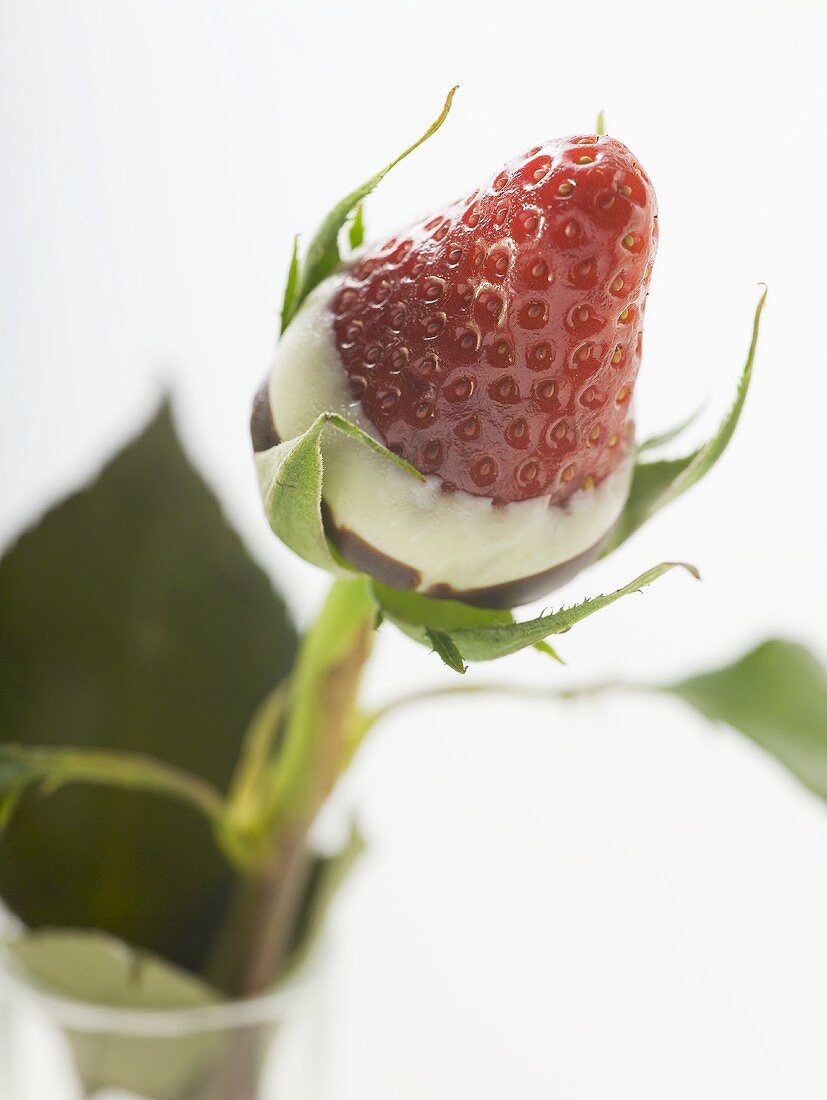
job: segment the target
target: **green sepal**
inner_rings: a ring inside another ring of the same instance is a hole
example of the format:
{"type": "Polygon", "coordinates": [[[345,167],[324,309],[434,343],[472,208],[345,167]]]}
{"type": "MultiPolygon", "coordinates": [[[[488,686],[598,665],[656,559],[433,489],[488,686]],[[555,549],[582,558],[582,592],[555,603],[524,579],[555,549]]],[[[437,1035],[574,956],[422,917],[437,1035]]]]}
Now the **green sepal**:
{"type": "Polygon", "coordinates": [[[288,279],[289,296],[285,294],[285,301],[282,313],[282,332],[287,327],[301,304],[310,292],[339,266],[341,259],[339,247],[339,235],[352,211],[358,209],[351,228],[351,245],[356,248],[361,243],[363,228],[360,205],[392,169],[433,135],[441,126],[449,113],[456,87],[450,90],[440,113],[423,135],[383,168],[339,202],[326,217],[309,245],[303,262],[297,262],[296,276],[292,288],[288,279]],[[357,245],[352,244],[355,238],[357,245]]]}
{"type": "Polygon", "coordinates": [[[294,304],[296,293],[298,288],[299,270],[299,234],[294,236],[293,248],[289,265],[281,313],[281,333],[283,334],[291,317],[295,311],[294,304]]]}
{"type": "Polygon", "coordinates": [[[512,654],[524,648],[542,643],[551,636],[566,632],[577,623],[629,594],[639,591],[676,567],[684,568],[697,578],[695,567],[683,563],[670,562],[661,564],[636,577],[633,581],[611,593],[587,599],[569,608],[563,608],[523,622],[516,622],[510,612],[486,611],[455,602],[429,599],[414,593],[402,592],[374,583],[374,591],[385,616],[411,637],[437,651],[449,667],[460,672],[459,665],[469,661],[488,661],[512,654]],[[446,660],[441,651],[448,639],[451,644],[450,659],[446,660]],[[440,638],[440,647],[434,645],[434,634],[440,638]]]}
{"type": "Polygon", "coordinates": [[[674,426],[643,441],[637,446],[637,453],[641,454],[651,450],[660,449],[677,438],[696,421],[702,410],[698,408],[690,415],[674,426]]]}
{"type": "MultiPolygon", "coordinates": [[[[732,406],[713,437],[705,444],[683,458],[652,462],[638,462],[635,468],[629,497],[613,534],[602,554],[603,558],[616,549],[655,514],[689,489],[705,476],[723,454],[732,437],[739,420],[751,381],[761,316],[767,294],[766,288],[760,298],[755,312],[751,340],[746,361],[732,406]]],[[[671,436],[666,432],[666,442],[671,436]]],[[[653,447],[660,441],[656,438],[653,447]]]]}
{"type": "Polygon", "coordinates": [[[392,452],[355,424],[336,413],[322,413],[303,434],[256,455],[260,490],[267,518],[273,531],[286,545],[305,560],[338,576],[353,576],[355,571],[346,564],[327,538],[322,515],[323,469],[322,439],[325,428],[333,429],[367,447],[418,480],[423,481],[425,477],[404,459],[392,452]]]}
{"type": "Polygon", "coordinates": [[[364,203],[360,202],[357,206],[348,231],[348,240],[351,250],[356,250],[363,244],[365,236],[364,211],[364,203]]]}

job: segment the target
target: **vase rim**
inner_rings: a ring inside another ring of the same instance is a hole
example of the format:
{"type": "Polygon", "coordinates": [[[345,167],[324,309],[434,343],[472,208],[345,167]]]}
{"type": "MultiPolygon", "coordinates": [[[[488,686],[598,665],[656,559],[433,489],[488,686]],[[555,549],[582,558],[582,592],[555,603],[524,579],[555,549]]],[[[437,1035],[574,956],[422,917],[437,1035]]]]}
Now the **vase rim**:
{"type": "Polygon", "coordinates": [[[47,1013],[67,1029],[88,1033],[159,1038],[171,1038],[200,1033],[230,1031],[277,1022],[293,1015],[314,985],[319,973],[321,957],[326,953],[326,942],[317,943],[308,956],[289,969],[273,989],[254,995],[186,1008],[134,1008],[104,1005],[89,1001],[78,1000],[52,992],[46,987],[30,981],[9,956],[0,939],[0,1000],[8,1003],[16,995],[23,996],[29,1003],[47,1013]]]}

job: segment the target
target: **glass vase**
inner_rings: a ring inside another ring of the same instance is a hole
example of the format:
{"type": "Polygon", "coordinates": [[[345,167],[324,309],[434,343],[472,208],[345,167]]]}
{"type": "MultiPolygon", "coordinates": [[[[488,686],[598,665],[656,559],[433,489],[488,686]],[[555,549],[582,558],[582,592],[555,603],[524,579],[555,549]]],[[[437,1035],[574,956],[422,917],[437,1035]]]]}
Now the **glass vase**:
{"type": "Polygon", "coordinates": [[[0,952],[0,1100],[325,1100],[326,951],[321,946],[297,972],[271,992],[257,997],[183,1010],[148,1011],[106,1007],[54,997],[29,983],[0,952]]]}

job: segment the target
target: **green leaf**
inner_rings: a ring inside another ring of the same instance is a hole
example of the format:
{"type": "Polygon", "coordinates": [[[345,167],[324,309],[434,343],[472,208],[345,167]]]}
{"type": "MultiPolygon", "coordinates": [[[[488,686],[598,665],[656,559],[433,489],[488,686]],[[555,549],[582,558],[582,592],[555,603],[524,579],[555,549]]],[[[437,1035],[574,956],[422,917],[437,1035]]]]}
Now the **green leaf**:
{"type": "MultiPolygon", "coordinates": [[[[142,754],[194,775],[221,792],[227,790],[246,726],[263,697],[291,670],[296,647],[295,631],[281,600],[227,523],[217,501],[180,449],[169,407],[164,405],[143,433],[116,455],[92,483],[52,509],[0,559],[0,730],[19,745],[142,754]]],[[[184,804],[143,791],[74,785],[62,787],[48,799],[24,798],[0,840],[0,895],[28,927],[63,926],[100,929],[196,971],[205,957],[224,914],[234,874],[217,847],[208,822],[184,804]]]]}
{"type": "Polygon", "coordinates": [[[725,722],[742,732],[775,756],[807,786],[827,800],[827,669],[803,646],[784,640],[768,640],[730,665],[658,689],[680,697],[709,719],[725,722]]]}
{"type": "Polygon", "coordinates": [[[338,243],[339,234],[352,211],[367,197],[392,169],[433,135],[442,125],[449,112],[456,87],[449,92],[441,112],[424,134],[387,165],[340,201],[327,216],[309,245],[304,262],[300,268],[296,291],[283,317],[283,330],[287,326],[302,302],[313,289],[337,268],[341,260],[338,243]]]}
{"type": "Polygon", "coordinates": [[[413,638],[437,650],[449,666],[458,670],[458,665],[466,661],[488,661],[514,653],[528,646],[534,646],[553,635],[564,633],[577,623],[631,593],[638,592],[674,568],[684,568],[697,578],[695,567],[680,563],[663,563],[644,573],[628,584],[612,593],[588,599],[579,604],[523,622],[515,622],[508,612],[490,612],[447,601],[427,600],[375,584],[374,591],[386,616],[413,638]],[[434,642],[434,634],[438,635],[441,647],[449,639],[453,646],[448,660],[434,642]]]}
{"type": "Polygon", "coordinates": [[[299,271],[299,236],[295,235],[285,289],[281,315],[281,333],[283,334],[294,311],[294,302],[298,287],[299,271]]]}
{"type": "Polygon", "coordinates": [[[699,408],[689,416],[679,423],[671,428],[657,435],[650,437],[639,444],[637,450],[639,455],[640,454],[650,450],[659,449],[680,436],[682,433],[696,421],[702,410],[703,409],[699,408]]]}
{"type": "Polygon", "coordinates": [[[363,244],[365,235],[364,216],[364,203],[360,202],[357,206],[349,230],[348,239],[351,250],[356,250],[363,244]]]}
{"type": "Polygon", "coordinates": [[[345,566],[327,538],[322,517],[323,469],[322,438],[325,428],[332,428],[366,446],[419,480],[424,480],[423,475],[403,459],[386,448],[374,438],[339,414],[323,412],[303,434],[256,456],[261,494],[268,520],[275,534],[291,549],[309,562],[340,576],[353,576],[354,570],[345,566]]]}
{"type": "Polygon", "coordinates": [[[657,512],[685,492],[706,475],[722,455],[732,437],[740,417],[750,384],[758,337],[760,320],[767,294],[766,288],[760,298],[755,313],[751,340],[745,366],[741,376],[733,405],[714,436],[703,446],[683,458],[654,462],[639,462],[635,468],[629,498],[612,537],[603,552],[603,558],[617,548],[657,512]]]}
{"type": "MultiPolygon", "coordinates": [[[[160,1011],[200,1009],[220,1002],[219,995],[204,982],[148,953],[135,952],[119,940],[95,932],[49,931],[27,934],[7,945],[7,951],[27,981],[52,996],[117,1010],[160,1011]]],[[[174,1039],[91,1031],[69,1026],[65,1029],[77,1074],[88,1097],[112,1088],[155,1100],[183,1100],[219,1059],[226,1038],[212,1030],[180,1035],[174,1039]]]]}
{"type": "Polygon", "coordinates": [[[156,1011],[192,1008],[221,1001],[220,994],[197,977],[149,953],[136,951],[114,937],[92,931],[60,930],[47,929],[24,934],[8,943],[4,948],[29,982],[53,996],[106,1007],[156,1011]]]}

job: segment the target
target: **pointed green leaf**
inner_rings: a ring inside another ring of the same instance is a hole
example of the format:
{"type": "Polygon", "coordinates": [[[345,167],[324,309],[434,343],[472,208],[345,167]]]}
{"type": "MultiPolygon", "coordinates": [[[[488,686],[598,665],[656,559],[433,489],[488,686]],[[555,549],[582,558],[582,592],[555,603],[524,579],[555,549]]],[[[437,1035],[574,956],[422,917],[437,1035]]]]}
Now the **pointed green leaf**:
{"type": "Polygon", "coordinates": [[[451,634],[426,628],[425,634],[433,649],[447,666],[458,673],[463,674],[467,671],[467,666],[462,659],[462,655],[452,639],[451,634]]]}
{"type": "MultiPolygon", "coordinates": [[[[182,452],[169,407],[164,405],[145,430],[109,462],[97,479],[50,510],[0,559],[0,727],[3,737],[24,746],[146,754],[171,767],[193,773],[222,792],[228,787],[244,731],[259,702],[292,667],[297,638],[282,601],[228,524],[216,499],[182,452]]],[[[72,784],[46,798],[23,799],[0,840],[0,895],[27,926],[96,927],[196,970],[207,952],[224,912],[234,877],[205,820],[179,801],[141,791],[72,784]]]]}
{"type": "Polygon", "coordinates": [[[533,648],[536,650],[550,657],[557,663],[565,665],[565,662],[559,654],[545,641],[535,642],[533,648]]]}
{"type": "Polygon", "coordinates": [[[423,481],[423,475],[403,459],[386,448],[373,437],[337,413],[322,413],[303,434],[256,456],[260,487],[266,515],[275,534],[291,549],[309,562],[340,576],[353,576],[353,570],[345,566],[327,538],[322,517],[323,467],[322,437],[326,428],[337,430],[372,450],[413,477],[423,481]]]}
{"type": "Polygon", "coordinates": [[[714,436],[704,445],[684,458],[655,462],[639,462],[636,466],[628,500],[611,539],[603,552],[604,557],[624,542],[657,512],[685,492],[706,475],[722,455],[732,437],[740,417],[750,384],[758,337],[760,320],[767,294],[766,288],[761,296],[755,312],[750,346],[733,405],[714,436]]]}
{"type": "Polygon", "coordinates": [[[352,250],[356,250],[363,244],[365,235],[364,214],[364,203],[360,202],[356,208],[349,230],[348,237],[349,245],[352,250]]]}
{"type": "Polygon", "coordinates": [[[299,236],[295,235],[285,289],[281,315],[281,333],[283,334],[294,312],[294,302],[298,286],[299,270],[299,236]]]}
{"type": "Polygon", "coordinates": [[[665,446],[677,438],[696,421],[703,409],[699,408],[675,426],[657,435],[650,437],[639,444],[637,450],[639,454],[665,446]]]}
{"type": "Polygon", "coordinates": [[[387,165],[340,201],[327,216],[308,247],[306,257],[300,269],[296,291],[284,316],[283,329],[287,326],[302,302],[313,289],[337,268],[341,260],[338,243],[339,234],[351,213],[376,187],[392,169],[433,135],[442,125],[449,112],[456,86],[448,94],[441,112],[424,134],[387,165]]]}
{"type": "Polygon", "coordinates": [[[637,592],[674,568],[684,568],[697,578],[697,570],[683,563],[662,563],[641,575],[627,585],[609,594],[588,599],[579,604],[523,622],[515,622],[509,612],[490,612],[447,601],[427,600],[423,597],[411,598],[415,594],[401,593],[377,584],[373,586],[379,602],[387,617],[413,638],[434,648],[433,637],[434,633],[450,640],[455,651],[446,662],[452,668],[465,661],[488,661],[508,655],[543,641],[553,635],[564,633],[577,623],[631,593],[637,592]],[[439,609],[438,604],[448,605],[439,609]]]}
{"type": "Polygon", "coordinates": [[[827,669],[803,646],[784,640],[768,640],[730,665],[658,689],[680,697],[709,719],[725,722],[742,732],[775,756],[808,787],[827,800],[827,669]]]}

